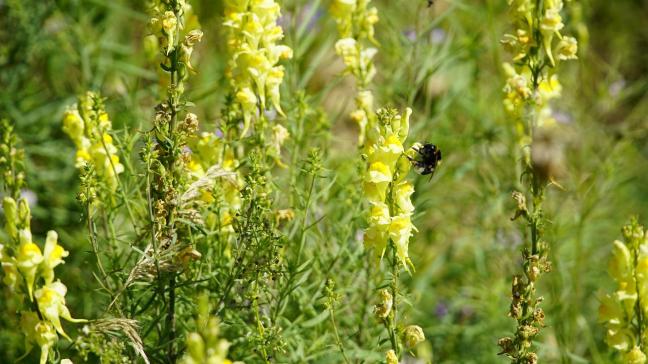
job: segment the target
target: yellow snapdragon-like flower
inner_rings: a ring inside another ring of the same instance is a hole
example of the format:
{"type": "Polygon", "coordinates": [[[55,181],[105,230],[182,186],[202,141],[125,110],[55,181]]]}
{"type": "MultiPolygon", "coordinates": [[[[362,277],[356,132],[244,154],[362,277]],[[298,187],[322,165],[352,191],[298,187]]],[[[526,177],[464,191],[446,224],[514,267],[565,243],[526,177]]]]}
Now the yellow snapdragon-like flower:
{"type": "Polygon", "coordinates": [[[63,258],[68,256],[69,252],[65,250],[62,246],[58,245],[58,234],[54,231],[48,231],[43,253],[44,258],[41,267],[42,274],[46,283],[51,283],[54,279],[54,268],[60,264],[64,263],[63,258]]]}
{"type": "Polygon", "coordinates": [[[38,245],[32,242],[31,231],[24,229],[19,232],[20,238],[20,243],[17,250],[16,258],[16,266],[24,278],[27,286],[29,297],[31,298],[33,294],[33,288],[36,278],[36,274],[41,263],[43,262],[44,258],[38,245]]]}
{"type": "Polygon", "coordinates": [[[410,325],[405,328],[403,335],[406,348],[412,348],[425,340],[425,336],[421,327],[416,325],[410,325]]]}
{"type": "Polygon", "coordinates": [[[274,0],[227,0],[225,4],[225,18],[224,25],[228,30],[228,36],[227,43],[230,56],[227,73],[237,102],[241,105],[244,119],[244,125],[242,135],[246,134],[253,120],[268,109],[268,102],[281,114],[283,114],[280,104],[280,93],[279,88],[284,78],[284,67],[278,64],[281,60],[292,58],[293,54],[292,49],[284,45],[277,44],[283,37],[283,30],[276,24],[280,14],[280,6],[274,0]]]}
{"type": "Polygon", "coordinates": [[[617,240],[613,242],[612,256],[608,265],[608,272],[615,281],[617,285],[616,291],[601,297],[601,305],[599,309],[599,319],[606,325],[606,341],[609,346],[623,353],[627,363],[644,363],[646,359],[645,353],[647,349],[642,344],[646,339],[637,337],[636,330],[637,326],[644,333],[648,328],[648,323],[638,318],[648,314],[648,236],[643,228],[634,220],[624,228],[624,241],[617,240]]]}
{"type": "Polygon", "coordinates": [[[409,118],[412,110],[407,109],[403,116],[397,114],[392,110],[379,110],[379,122],[368,136],[367,155],[367,168],[363,185],[365,195],[370,204],[368,227],[365,231],[364,240],[366,246],[374,249],[379,256],[383,255],[389,241],[393,243],[399,260],[407,267],[411,264],[408,254],[408,248],[409,240],[415,228],[410,220],[415,209],[410,199],[414,191],[413,185],[403,179],[409,171],[409,164],[408,156],[404,150],[403,143],[406,139],[409,129],[409,118]]]}
{"type": "Polygon", "coordinates": [[[124,171],[124,167],[120,162],[117,149],[110,134],[112,124],[104,108],[102,99],[99,95],[89,91],[85,96],[80,97],[77,103],[65,112],[63,120],[63,129],[73,141],[77,149],[76,158],[76,165],[78,169],[87,164],[92,165],[100,178],[106,182],[109,188],[116,189],[118,175],[124,171]]]}
{"type": "Polygon", "coordinates": [[[36,343],[39,347],[41,351],[40,360],[39,364],[46,364],[48,359],[50,350],[58,341],[58,337],[54,328],[53,325],[46,321],[41,321],[35,312],[28,311],[21,314],[21,327],[26,338],[27,346],[30,347],[32,343],[36,343]]]}
{"type": "Polygon", "coordinates": [[[83,322],[86,320],[78,319],[73,319],[65,303],[65,296],[67,292],[67,287],[59,281],[55,281],[47,284],[35,292],[35,296],[38,303],[38,307],[43,317],[51,323],[58,333],[69,339],[69,338],[62,328],[60,319],[62,318],[71,322],[83,322]]]}

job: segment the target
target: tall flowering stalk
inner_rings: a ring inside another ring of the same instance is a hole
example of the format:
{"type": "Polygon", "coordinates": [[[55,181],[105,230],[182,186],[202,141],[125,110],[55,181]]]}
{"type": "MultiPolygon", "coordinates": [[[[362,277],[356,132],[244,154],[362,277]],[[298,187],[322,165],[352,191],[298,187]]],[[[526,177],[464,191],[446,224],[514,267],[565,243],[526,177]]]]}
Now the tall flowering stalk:
{"type": "Polygon", "coordinates": [[[3,200],[3,209],[5,217],[5,232],[10,240],[0,245],[0,260],[3,270],[3,283],[14,295],[19,304],[21,330],[25,335],[25,340],[28,351],[34,344],[41,349],[40,364],[47,362],[60,335],[71,340],[62,327],[61,319],[73,322],[84,322],[85,320],[73,319],[66,305],[65,296],[68,289],[60,280],[56,280],[54,269],[64,262],[63,258],[67,257],[69,253],[58,243],[58,234],[54,231],[49,231],[45,242],[42,248],[33,241],[30,226],[31,215],[29,205],[26,199],[20,196],[20,189],[25,186],[23,163],[23,152],[16,147],[17,142],[12,125],[3,120],[0,129],[0,167],[7,195],[3,200]]]}
{"type": "Polygon", "coordinates": [[[383,322],[388,331],[392,348],[387,354],[387,359],[401,356],[402,340],[409,349],[425,339],[420,327],[412,325],[404,329],[401,336],[399,332],[398,313],[398,283],[401,266],[408,270],[413,267],[408,254],[409,241],[415,228],[411,220],[414,209],[410,197],[414,191],[413,185],[406,180],[411,164],[409,159],[415,157],[417,145],[405,151],[403,146],[409,133],[409,118],[412,111],[408,108],[402,116],[393,109],[380,109],[377,113],[377,122],[368,134],[366,159],[367,169],[363,186],[365,195],[369,203],[368,227],[365,231],[364,242],[366,247],[373,250],[381,259],[388,250],[392,266],[390,290],[380,290],[380,302],[375,309],[376,317],[383,322]]]}
{"type": "MultiPolygon", "coordinates": [[[[284,75],[284,67],[278,64],[280,60],[292,58],[293,53],[291,48],[277,43],[284,37],[282,28],[276,24],[281,12],[279,4],[272,0],[225,0],[225,19],[224,26],[228,29],[227,44],[230,55],[227,72],[236,102],[240,107],[243,116],[244,124],[241,135],[245,136],[252,124],[257,130],[257,134],[262,137],[265,131],[267,121],[265,113],[271,106],[280,114],[284,115],[280,105],[280,88],[284,75]]],[[[285,131],[278,123],[273,129],[281,128],[285,131]]],[[[281,133],[277,129],[273,133],[281,133]]]]}
{"type": "MultiPolygon", "coordinates": [[[[193,71],[191,60],[193,48],[202,38],[202,32],[194,22],[188,22],[186,15],[191,13],[191,6],[183,0],[156,0],[151,9],[153,15],[150,24],[153,33],[157,38],[162,59],[161,66],[168,81],[166,95],[156,107],[153,128],[143,152],[144,159],[147,166],[149,213],[151,221],[151,245],[146,253],[153,255],[151,268],[166,293],[164,297],[159,298],[163,304],[155,309],[166,309],[163,329],[158,337],[159,347],[166,349],[166,359],[173,363],[177,358],[176,301],[176,281],[180,272],[190,259],[199,257],[199,253],[193,248],[190,227],[186,221],[194,222],[197,215],[183,208],[183,195],[188,189],[188,167],[191,157],[187,144],[190,137],[194,136],[198,129],[198,120],[196,115],[185,110],[187,102],[184,98],[184,82],[193,71]]],[[[143,262],[151,262],[150,257],[144,257],[143,262]]],[[[146,264],[138,264],[139,268],[146,264]]]]}
{"type": "Polygon", "coordinates": [[[536,295],[535,285],[540,275],[551,270],[548,258],[548,245],[543,238],[545,218],[543,208],[546,187],[553,179],[554,170],[545,150],[539,145],[538,140],[543,134],[558,128],[550,104],[551,100],[560,96],[561,88],[555,72],[559,62],[576,58],[577,44],[576,39],[560,34],[564,26],[560,13],[563,6],[562,0],[509,0],[511,19],[515,32],[504,36],[502,43],[513,56],[513,64],[504,63],[504,70],[508,78],[504,90],[505,96],[504,103],[508,116],[515,124],[519,144],[523,151],[523,168],[522,177],[527,183],[525,192],[513,192],[517,205],[517,210],[514,218],[523,217],[529,230],[530,243],[524,246],[522,254],[524,274],[514,276],[512,286],[512,301],[508,315],[517,321],[515,336],[500,339],[501,354],[505,355],[514,363],[536,363],[538,358],[532,347],[532,342],[544,325],[544,312],[540,306],[542,298],[536,295]],[[532,205],[526,204],[529,198],[532,205]]]}
{"type": "Polygon", "coordinates": [[[608,345],[621,353],[624,363],[641,364],[647,363],[648,336],[648,232],[634,219],[622,229],[624,241],[614,240],[613,245],[613,254],[608,266],[608,272],[617,284],[616,291],[602,297],[599,313],[599,317],[606,327],[606,341],[608,345]]]}
{"type": "Polygon", "coordinates": [[[378,44],[374,37],[374,26],[379,20],[377,8],[369,6],[371,0],[333,0],[330,11],[337,23],[338,33],[340,38],[335,45],[336,52],[342,58],[346,68],[346,72],[352,75],[356,81],[357,93],[355,100],[356,108],[351,115],[352,119],[358,124],[359,130],[358,143],[364,145],[367,130],[371,129],[376,120],[376,116],[374,108],[374,97],[370,87],[372,81],[376,73],[373,59],[378,50],[373,46],[378,44]]]}
{"type": "Polygon", "coordinates": [[[111,136],[112,124],[104,106],[101,96],[93,92],[88,92],[83,96],[79,97],[78,103],[72,106],[65,112],[63,122],[63,129],[73,141],[77,149],[76,154],[76,167],[81,168],[87,164],[91,165],[99,177],[108,187],[110,191],[114,192],[118,184],[118,175],[124,171],[124,167],[121,163],[111,136]]]}

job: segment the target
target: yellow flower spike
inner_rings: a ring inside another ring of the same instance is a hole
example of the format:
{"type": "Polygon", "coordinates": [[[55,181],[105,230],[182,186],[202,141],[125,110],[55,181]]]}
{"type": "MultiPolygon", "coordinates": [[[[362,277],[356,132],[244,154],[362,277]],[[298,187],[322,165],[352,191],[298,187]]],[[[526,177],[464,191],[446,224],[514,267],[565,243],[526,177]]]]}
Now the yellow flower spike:
{"type": "Polygon", "coordinates": [[[51,283],[54,279],[54,268],[60,264],[64,263],[63,258],[68,256],[70,253],[57,243],[58,236],[55,231],[49,231],[46,240],[43,252],[44,258],[43,262],[41,264],[42,273],[46,283],[51,283]]]}
{"type": "Polygon", "coordinates": [[[244,122],[243,135],[247,132],[251,123],[265,111],[268,100],[280,115],[284,115],[280,105],[280,93],[279,89],[284,77],[284,67],[276,65],[280,60],[291,58],[293,54],[291,49],[284,45],[275,44],[283,38],[283,30],[276,24],[280,13],[280,6],[273,0],[256,0],[246,2],[250,6],[243,6],[241,2],[229,1],[225,2],[225,20],[223,24],[228,30],[227,42],[230,55],[230,61],[226,72],[236,97],[236,101],[240,104],[243,112],[244,122]]]}
{"type": "Polygon", "coordinates": [[[79,319],[73,319],[65,303],[65,296],[67,292],[67,287],[59,281],[58,281],[47,284],[35,292],[35,295],[41,315],[51,323],[58,333],[67,338],[70,339],[64,331],[61,325],[60,318],[62,318],[70,322],[84,322],[87,320],[79,319]]]}
{"type": "Polygon", "coordinates": [[[16,266],[24,278],[27,286],[30,299],[31,300],[33,296],[33,286],[35,281],[38,268],[44,258],[39,247],[31,241],[31,232],[28,230],[22,230],[19,232],[20,238],[20,244],[19,244],[16,256],[16,266]]]}
{"type": "Polygon", "coordinates": [[[110,188],[114,190],[118,184],[117,175],[124,171],[124,167],[120,162],[117,149],[113,144],[113,139],[110,134],[111,126],[111,121],[105,110],[100,95],[90,92],[78,98],[78,103],[69,109],[64,116],[63,129],[73,141],[77,149],[75,167],[80,168],[87,164],[91,164],[110,188]]]}
{"type": "Polygon", "coordinates": [[[9,197],[4,197],[3,202],[3,210],[5,217],[5,230],[11,239],[17,239],[17,235],[18,209],[16,202],[13,198],[9,197]]]}

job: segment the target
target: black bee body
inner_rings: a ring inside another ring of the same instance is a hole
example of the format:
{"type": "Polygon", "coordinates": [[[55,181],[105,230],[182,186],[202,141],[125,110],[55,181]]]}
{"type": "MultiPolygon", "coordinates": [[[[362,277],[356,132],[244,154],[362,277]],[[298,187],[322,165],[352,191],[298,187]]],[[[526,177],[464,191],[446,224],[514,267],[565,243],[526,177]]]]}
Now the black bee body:
{"type": "Polygon", "coordinates": [[[414,158],[409,158],[412,164],[419,174],[424,175],[433,175],[436,169],[442,160],[442,154],[440,149],[435,145],[431,143],[426,143],[418,148],[414,148],[418,155],[414,158]]]}
{"type": "Polygon", "coordinates": [[[428,7],[431,7],[433,5],[434,1],[435,0],[429,0],[427,1],[428,7]]]}

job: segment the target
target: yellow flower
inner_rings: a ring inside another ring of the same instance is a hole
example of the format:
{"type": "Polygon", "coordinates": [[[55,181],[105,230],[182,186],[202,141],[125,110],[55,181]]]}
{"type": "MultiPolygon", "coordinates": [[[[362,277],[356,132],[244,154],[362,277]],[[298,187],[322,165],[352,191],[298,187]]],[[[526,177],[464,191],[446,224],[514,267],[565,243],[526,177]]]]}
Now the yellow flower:
{"type": "Polygon", "coordinates": [[[52,324],[58,333],[69,339],[67,335],[64,331],[61,325],[60,318],[64,319],[71,322],[84,322],[85,320],[72,318],[68,309],[65,304],[65,297],[67,290],[66,286],[59,281],[49,283],[36,291],[35,296],[38,303],[39,310],[44,318],[52,324]]]}
{"type": "Polygon", "coordinates": [[[390,292],[386,289],[381,289],[379,292],[379,302],[374,308],[374,312],[377,317],[381,319],[384,319],[388,317],[391,311],[393,304],[393,297],[390,292]]]}
{"type": "Polygon", "coordinates": [[[228,30],[228,38],[227,43],[230,54],[230,59],[226,73],[236,96],[236,100],[241,106],[245,122],[243,134],[247,132],[252,119],[259,116],[266,108],[267,97],[278,112],[283,115],[280,105],[280,93],[279,88],[284,78],[284,68],[276,64],[282,59],[287,59],[293,56],[292,49],[284,45],[275,44],[283,38],[283,30],[276,24],[280,13],[280,6],[272,0],[255,0],[249,2],[249,7],[243,3],[236,1],[226,1],[225,6],[225,20],[223,24],[228,30]]]}
{"type": "Polygon", "coordinates": [[[70,137],[77,146],[81,145],[84,134],[84,124],[82,119],[77,109],[69,109],[64,113],[63,125],[63,129],[66,134],[70,137]]]}
{"type": "Polygon", "coordinates": [[[167,54],[168,54],[173,50],[174,44],[174,38],[176,30],[177,23],[177,19],[173,11],[166,11],[163,15],[161,22],[161,27],[165,34],[168,39],[168,43],[167,54]]]}
{"type": "Polygon", "coordinates": [[[39,346],[41,351],[40,360],[40,364],[45,364],[47,362],[50,350],[58,340],[58,337],[54,328],[50,323],[40,320],[35,312],[28,311],[30,312],[23,312],[21,316],[21,326],[22,330],[25,335],[28,342],[34,342],[39,346]]]}
{"type": "Polygon", "coordinates": [[[401,215],[394,216],[389,227],[389,236],[396,247],[398,259],[405,264],[405,268],[409,270],[409,266],[411,262],[408,255],[408,248],[409,240],[412,234],[413,226],[411,222],[411,218],[409,214],[399,214],[401,215]]]}
{"type": "Polygon", "coordinates": [[[16,256],[16,265],[23,276],[26,282],[30,299],[32,298],[33,287],[37,271],[39,266],[44,259],[40,249],[37,245],[32,242],[31,237],[31,231],[24,229],[19,232],[20,238],[20,244],[19,244],[16,256]]]}
{"type": "Polygon", "coordinates": [[[552,45],[553,36],[556,34],[560,35],[559,31],[564,27],[560,13],[560,9],[553,7],[546,10],[541,22],[540,27],[542,34],[543,43],[545,51],[550,61],[551,65],[554,65],[555,63],[552,53],[552,45]]]}
{"type": "Polygon", "coordinates": [[[422,328],[416,325],[410,325],[405,328],[403,336],[404,336],[404,343],[407,348],[412,348],[421,342],[425,341],[425,337],[422,328]]]}
{"type": "Polygon", "coordinates": [[[43,253],[44,257],[41,267],[42,273],[46,283],[51,283],[54,279],[54,268],[65,261],[61,258],[67,257],[69,253],[61,246],[57,244],[58,234],[54,231],[48,231],[43,253]]]}
{"type": "Polygon", "coordinates": [[[645,364],[647,360],[646,354],[643,353],[641,349],[637,346],[635,346],[632,350],[627,353],[624,358],[624,362],[628,364],[645,364]]]}
{"type": "Polygon", "coordinates": [[[73,141],[77,149],[75,167],[81,168],[88,163],[95,168],[97,173],[107,184],[111,189],[115,190],[118,184],[118,175],[124,171],[124,167],[120,162],[117,149],[113,143],[113,139],[109,133],[112,125],[108,115],[104,109],[100,95],[90,92],[78,98],[78,103],[66,111],[63,122],[63,129],[73,141]]]}
{"type": "Polygon", "coordinates": [[[394,350],[388,350],[386,354],[386,364],[398,364],[398,358],[394,350]]]}
{"type": "Polygon", "coordinates": [[[578,45],[577,41],[574,37],[566,36],[559,41],[557,46],[558,60],[566,60],[577,59],[578,45]]]}
{"type": "Polygon", "coordinates": [[[330,8],[331,13],[334,17],[339,18],[352,14],[356,7],[357,0],[334,0],[330,8]]]}
{"type": "Polygon", "coordinates": [[[357,46],[356,40],[352,38],[344,38],[337,41],[335,47],[337,54],[342,57],[343,61],[346,66],[348,71],[351,72],[359,67],[360,63],[360,52],[357,46]]]}
{"type": "Polygon", "coordinates": [[[412,184],[408,182],[402,182],[397,185],[393,187],[396,204],[400,213],[410,214],[415,210],[414,206],[412,203],[410,198],[414,191],[414,188],[412,184]]]}
{"type": "Polygon", "coordinates": [[[610,261],[608,265],[608,272],[613,278],[619,282],[623,282],[627,281],[632,280],[631,268],[631,254],[629,250],[625,244],[618,240],[613,241],[613,257],[610,261]]]}

